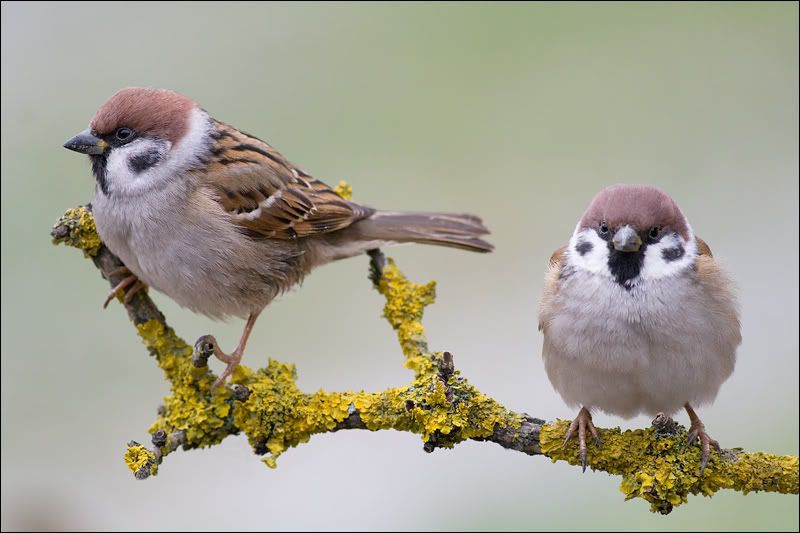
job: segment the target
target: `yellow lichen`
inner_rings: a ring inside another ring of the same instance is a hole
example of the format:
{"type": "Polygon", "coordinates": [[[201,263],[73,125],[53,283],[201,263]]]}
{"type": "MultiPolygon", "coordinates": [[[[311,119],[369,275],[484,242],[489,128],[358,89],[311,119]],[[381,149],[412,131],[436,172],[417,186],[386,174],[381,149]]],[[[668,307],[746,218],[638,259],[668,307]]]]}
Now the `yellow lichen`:
{"type": "Polygon", "coordinates": [[[466,439],[491,436],[496,425],[519,427],[521,419],[475,389],[460,377],[455,376],[447,383],[454,400],[448,400],[445,384],[435,375],[417,377],[410,386],[390,389],[378,393],[352,392],[328,392],[321,390],[313,394],[305,394],[296,387],[296,372],[293,365],[270,360],[266,369],[234,375],[233,382],[248,388],[250,393],[246,401],[235,403],[233,418],[235,426],[245,432],[254,449],[271,454],[263,460],[270,468],[275,466],[277,457],[290,448],[308,441],[314,434],[332,431],[352,414],[356,413],[368,430],[392,429],[419,433],[426,442],[435,435],[444,437],[438,445],[449,446],[466,439]]]}
{"type": "Polygon", "coordinates": [[[267,368],[256,372],[240,372],[233,376],[234,383],[247,387],[250,392],[247,401],[238,403],[233,413],[233,423],[245,432],[251,445],[257,450],[268,451],[271,455],[265,462],[270,466],[275,466],[274,460],[287,449],[309,440],[313,434],[331,430],[348,415],[349,398],[346,393],[327,393],[320,391],[313,395],[303,394],[295,385],[296,373],[294,366],[269,359],[267,368]]]}
{"type": "Polygon", "coordinates": [[[102,245],[101,241],[97,233],[94,219],[90,211],[85,207],[80,207],[69,209],[57,222],[53,229],[62,227],[67,229],[67,234],[54,234],[53,241],[56,244],[63,242],[68,245],[81,249],[86,257],[91,257],[96,256],[102,245]]]}
{"type": "Polygon", "coordinates": [[[138,477],[143,478],[157,473],[157,465],[154,454],[141,445],[137,444],[133,444],[128,447],[124,456],[125,463],[134,474],[138,477]]]}
{"type": "Polygon", "coordinates": [[[433,303],[435,299],[435,281],[423,285],[417,284],[408,280],[396,266],[394,261],[390,258],[384,268],[378,286],[378,291],[387,299],[384,308],[384,315],[387,320],[397,332],[401,347],[407,359],[406,366],[418,372],[423,371],[428,367],[420,361],[411,361],[410,358],[418,357],[427,351],[427,343],[421,322],[425,307],[433,303]]]}
{"type": "MultiPolygon", "coordinates": [[[[621,431],[616,429],[599,430],[603,445],[598,449],[590,439],[588,445],[588,465],[594,469],[623,476],[620,488],[627,499],[639,497],[650,502],[652,511],[667,513],[675,506],[685,503],[689,494],[712,495],[721,488],[732,488],[746,493],[755,490],[797,493],[798,477],[798,457],[765,454],[761,452],[747,453],[725,450],[722,455],[712,451],[707,467],[701,476],[699,470],[701,453],[698,446],[685,446],[687,435],[683,427],[673,436],[659,436],[654,428],[621,431]]],[[[540,446],[543,453],[555,461],[564,460],[572,464],[580,464],[575,438],[563,449],[562,444],[569,422],[561,420],[543,427],[540,433],[540,446]]]]}
{"type": "Polygon", "coordinates": [[[490,437],[497,427],[519,427],[523,419],[478,391],[456,372],[444,383],[438,372],[439,355],[428,352],[421,320],[425,307],[434,301],[435,284],[418,285],[407,280],[390,259],[378,288],[386,297],[385,316],[396,329],[406,357],[406,365],[416,373],[410,385],[377,393],[317,391],[313,394],[302,393],[296,385],[296,371],[293,365],[270,360],[266,369],[254,371],[244,366],[237,367],[232,378],[232,383],[247,387],[249,394],[245,402],[234,402],[224,387],[210,394],[211,375],[206,368],[195,368],[191,362],[192,349],[161,322],[153,320],[137,325],[137,329],[148,349],[154,354],[172,385],[172,395],[165,399],[163,415],[151,426],[150,432],[163,431],[168,434],[181,431],[187,448],[215,445],[235,427],[244,432],[257,452],[268,454],[263,460],[267,466],[274,467],[279,456],[288,449],[308,441],[315,434],[334,430],[350,415],[356,413],[366,428],[371,430],[392,429],[419,433],[424,441],[435,439],[435,445],[448,447],[465,439],[490,437]]]}
{"type": "Polygon", "coordinates": [[[192,348],[176,335],[171,328],[165,328],[163,324],[155,319],[136,326],[146,346],[156,357],[167,378],[170,382],[172,395],[164,400],[165,414],[149,428],[150,434],[163,429],[168,435],[175,431],[183,432],[185,446],[190,447],[207,447],[218,443],[227,435],[224,429],[229,422],[231,400],[229,390],[221,386],[211,393],[211,386],[214,380],[206,367],[197,368],[191,363],[192,348]]]}
{"type": "MultiPolygon", "coordinates": [[[[171,392],[151,429],[158,447],[154,452],[134,442],[128,445],[124,461],[139,479],[156,474],[160,459],[180,446],[191,448],[215,445],[227,436],[242,431],[267,466],[275,467],[277,457],[293,446],[309,441],[314,434],[333,431],[345,427],[365,427],[370,430],[392,429],[420,434],[428,449],[451,446],[466,439],[490,437],[497,429],[520,428],[524,419],[474,388],[456,371],[441,369],[442,355],[429,352],[421,320],[426,306],[435,300],[435,282],[421,285],[409,281],[389,258],[377,287],[386,300],[384,315],[396,331],[405,357],[405,366],[415,372],[411,384],[371,394],[363,391],[303,393],[297,386],[295,365],[270,360],[266,368],[255,370],[240,365],[233,374],[232,382],[249,390],[236,401],[227,386],[210,391],[214,378],[207,366],[194,367],[191,348],[159,319],[136,324],[137,331],[171,383],[171,392]]],[[[654,429],[623,431],[617,429],[599,430],[604,443],[600,449],[589,443],[589,466],[622,476],[621,489],[626,498],[641,498],[649,501],[653,510],[666,512],[686,501],[689,494],[713,495],[720,488],[732,488],[745,493],[758,490],[798,494],[798,457],[726,450],[713,454],[702,477],[699,473],[699,448],[685,445],[686,433],[682,427],[674,436],[659,436],[654,429]]],[[[86,207],[68,210],[53,230],[54,241],[78,247],[88,256],[95,256],[102,246],[90,211],[86,207]]],[[[569,422],[558,421],[542,426],[538,440],[541,452],[553,459],[579,464],[575,440],[562,449],[562,441],[569,422]]],[[[353,190],[343,181],[335,190],[344,198],[350,198],[353,190]]]]}
{"type": "Polygon", "coordinates": [[[335,188],[335,192],[341,197],[347,200],[351,200],[353,195],[353,191],[351,186],[346,180],[341,180],[335,188]]]}

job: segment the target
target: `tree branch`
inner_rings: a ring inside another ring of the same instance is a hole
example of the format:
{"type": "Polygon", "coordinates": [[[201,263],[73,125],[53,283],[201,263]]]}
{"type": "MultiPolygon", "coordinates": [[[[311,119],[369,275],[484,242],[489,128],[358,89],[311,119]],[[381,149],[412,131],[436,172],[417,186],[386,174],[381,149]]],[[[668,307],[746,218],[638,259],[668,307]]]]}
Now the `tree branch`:
{"type": "MultiPolygon", "coordinates": [[[[209,354],[200,345],[194,350],[167,325],[165,318],[144,291],[139,291],[125,307],[142,340],[171,384],[171,395],[166,397],[154,424],[150,428],[152,448],[131,441],[124,460],[139,480],[156,474],[164,458],[178,448],[191,449],[216,445],[228,436],[245,433],[254,451],[268,467],[276,467],[276,460],[284,451],[307,441],[315,434],[353,429],[408,431],[421,435],[426,453],[467,440],[487,441],[530,455],[543,455],[575,465],[580,463],[574,441],[561,448],[569,421],[557,420],[552,423],[510,410],[475,388],[455,369],[451,353],[430,352],[421,320],[425,307],[434,302],[435,282],[419,285],[407,280],[391,259],[386,262],[378,250],[371,254],[371,278],[386,301],[383,314],[395,330],[405,358],[404,365],[415,374],[410,384],[373,393],[360,391],[303,393],[296,385],[295,366],[270,359],[266,368],[254,370],[242,365],[235,371],[230,384],[211,390],[215,377],[206,364],[209,354]]],[[[699,476],[700,450],[695,446],[685,446],[686,429],[665,418],[656,418],[653,427],[637,430],[601,429],[602,448],[590,448],[589,467],[622,476],[621,489],[627,499],[638,497],[650,502],[652,510],[666,514],[693,494],[712,495],[722,487],[742,492],[761,491],[798,494],[798,458],[736,449],[713,452],[705,473],[699,476]]],[[[90,258],[112,286],[121,280],[110,274],[122,264],[99,240],[89,206],[68,210],[51,232],[54,243],[64,243],[82,250],[90,258]]]]}

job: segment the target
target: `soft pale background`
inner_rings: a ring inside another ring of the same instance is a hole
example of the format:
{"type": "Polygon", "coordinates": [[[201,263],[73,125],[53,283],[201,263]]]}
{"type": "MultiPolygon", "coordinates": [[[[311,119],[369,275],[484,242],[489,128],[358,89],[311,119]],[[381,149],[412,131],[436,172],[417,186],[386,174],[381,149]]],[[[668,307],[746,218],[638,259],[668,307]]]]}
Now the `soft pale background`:
{"type": "MultiPolygon", "coordinates": [[[[93,187],[86,160],[60,147],[67,138],[84,127],[97,106],[114,91],[129,84],[169,87],[192,96],[216,116],[265,138],[303,168],[330,183],[350,179],[359,200],[385,208],[466,210],[482,214],[493,229],[497,252],[487,257],[424,247],[399,248],[392,253],[413,279],[439,279],[438,301],[426,319],[432,347],[453,351],[457,365],[477,386],[512,408],[544,417],[573,417],[545,378],[535,315],[549,253],[566,240],[593,193],[613,182],[648,182],[669,190],[739,283],[744,337],[737,369],[713,405],[700,411],[711,432],[723,445],[798,454],[798,9],[796,4],[548,5],[486,5],[2,4],[2,527],[108,529],[640,529],[798,529],[798,498],[791,496],[721,493],[712,499],[696,497],[668,517],[652,515],[643,501],[623,502],[617,479],[474,442],[426,455],[417,435],[355,432],[321,436],[281,457],[277,471],[265,469],[240,436],[211,449],[173,454],[155,479],[136,482],[121,460],[126,440],[148,441],[146,430],[167,387],[116,302],[105,313],[99,308],[108,286],[79,252],[49,245],[49,227],[66,208],[90,201],[93,187]]],[[[318,270],[304,285],[269,308],[255,330],[245,362],[260,366],[268,355],[297,363],[301,388],[378,390],[408,381],[393,334],[380,317],[382,301],[366,281],[367,259],[353,259],[318,270]]],[[[242,324],[212,324],[155,295],[171,324],[190,342],[210,331],[233,346],[242,324]]],[[[598,415],[600,426],[643,427],[646,417],[629,421],[598,415]]]]}

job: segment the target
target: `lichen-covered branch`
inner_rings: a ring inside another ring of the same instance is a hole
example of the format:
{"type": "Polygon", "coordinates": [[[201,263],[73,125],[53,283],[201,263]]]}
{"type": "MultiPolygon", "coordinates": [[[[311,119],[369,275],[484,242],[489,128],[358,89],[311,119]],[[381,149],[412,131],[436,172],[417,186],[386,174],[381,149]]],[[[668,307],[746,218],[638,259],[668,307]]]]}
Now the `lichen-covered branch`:
{"type": "MultiPolygon", "coordinates": [[[[146,293],[140,290],[125,307],[138,333],[171,384],[171,394],[165,398],[155,422],[150,428],[152,448],[131,441],[124,456],[127,464],[140,480],[156,474],[164,458],[176,450],[213,446],[229,436],[243,433],[267,467],[275,467],[277,458],[288,449],[308,441],[316,434],[351,429],[407,431],[421,435],[425,451],[452,447],[463,440],[491,441],[511,450],[579,464],[575,441],[561,448],[568,421],[548,422],[509,410],[474,387],[455,369],[451,353],[429,351],[422,322],[424,308],[434,302],[435,282],[419,285],[408,280],[393,262],[376,251],[372,253],[372,278],[378,291],[385,297],[384,316],[396,331],[406,367],[415,375],[409,384],[376,392],[304,392],[296,386],[296,366],[270,359],[266,368],[255,370],[240,365],[229,384],[211,391],[215,377],[206,364],[208,357],[199,346],[196,350],[175,334],[146,293]]],[[[686,429],[668,420],[658,419],[651,428],[638,430],[601,429],[602,448],[590,448],[589,467],[622,476],[621,489],[628,499],[638,497],[649,501],[652,509],[666,514],[693,494],[710,496],[723,487],[743,492],[758,491],[798,494],[798,458],[736,449],[713,452],[707,470],[699,475],[699,448],[685,445],[686,429]]],[[[122,264],[99,240],[89,208],[70,209],[53,228],[52,239],[81,249],[113,285],[120,280],[110,274],[122,264]]]]}

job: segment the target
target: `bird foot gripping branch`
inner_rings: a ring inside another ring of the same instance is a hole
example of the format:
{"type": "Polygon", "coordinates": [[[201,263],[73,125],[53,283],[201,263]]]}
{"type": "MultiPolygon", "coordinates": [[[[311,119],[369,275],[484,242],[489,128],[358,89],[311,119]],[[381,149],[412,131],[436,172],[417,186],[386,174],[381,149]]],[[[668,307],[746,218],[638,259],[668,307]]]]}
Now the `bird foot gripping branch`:
{"type": "MultiPolygon", "coordinates": [[[[451,354],[430,352],[421,320],[426,306],[434,302],[435,283],[419,285],[408,280],[391,260],[385,261],[378,251],[372,253],[372,280],[385,299],[384,316],[396,332],[408,367],[415,374],[410,384],[373,393],[361,391],[304,393],[297,387],[295,366],[270,359],[266,367],[255,370],[240,365],[233,373],[232,382],[212,390],[215,377],[206,363],[207,359],[174,333],[144,290],[123,303],[140,337],[170,382],[171,392],[158,409],[158,417],[149,430],[152,446],[129,442],[124,461],[139,480],[155,475],[165,457],[179,448],[186,450],[213,446],[229,436],[244,433],[254,450],[270,468],[276,466],[276,459],[290,448],[309,441],[314,434],[350,429],[393,429],[421,434],[425,451],[451,447],[465,440],[490,441],[529,455],[544,455],[576,465],[582,464],[574,441],[561,448],[570,421],[557,420],[552,423],[511,411],[473,387],[454,367],[451,354]]],[[[621,489],[627,499],[639,497],[651,503],[651,510],[666,513],[687,500],[689,493],[710,496],[721,488],[798,494],[798,457],[737,450],[714,451],[703,475],[699,474],[700,448],[685,446],[686,430],[681,426],[657,419],[652,428],[637,430],[599,429],[602,449],[589,444],[587,459],[590,468],[622,476],[621,489]]],[[[123,265],[100,241],[89,208],[70,209],[57,223],[51,234],[55,243],[64,243],[84,251],[113,286],[121,281],[110,274],[123,265]]]]}

